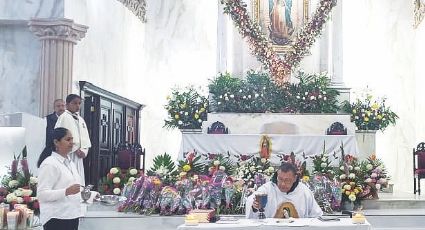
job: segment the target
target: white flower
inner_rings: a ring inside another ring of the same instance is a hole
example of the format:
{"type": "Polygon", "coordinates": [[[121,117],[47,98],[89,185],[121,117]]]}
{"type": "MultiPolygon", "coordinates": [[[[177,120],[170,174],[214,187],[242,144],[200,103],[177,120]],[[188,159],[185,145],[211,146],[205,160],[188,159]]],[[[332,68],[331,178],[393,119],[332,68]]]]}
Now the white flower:
{"type": "Polygon", "coordinates": [[[251,99],[251,95],[248,95],[248,98],[251,99]]]}
{"type": "Polygon", "coordinates": [[[267,169],[271,172],[275,171],[273,170],[275,169],[271,166],[267,169]]]}
{"type": "Polygon", "coordinates": [[[215,167],[216,166],[220,165],[220,161],[219,160],[215,160],[213,163],[215,167]]]}
{"type": "Polygon", "coordinates": [[[18,189],[14,191],[15,196],[19,197],[23,196],[23,191],[20,189],[18,189]]]}
{"type": "Polygon", "coordinates": [[[326,91],[323,91],[322,94],[326,95],[327,94],[326,91]]]}
{"type": "Polygon", "coordinates": [[[341,180],[346,179],[346,175],[345,174],[341,174],[343,175],[340,175],[340,178],[341,180]]]}
{"type": "Polygon", "coordinates": [[[302,100],[305,100],[305,97],[302,97],[302,100]]]}
{"type": "Polygon", "coordinates": [[[113,174],[115,174],[119,172],[120,171],[116,168],[114,167],[110,169],[110,173],[113,174]]]}
{"type": "Polygon", "coordinates": [[[353,169],[356,171],[359,171],[360,169],[361,168],[357,166],[353,169]]]}
{"type": "Polygon", "coordinates": [[[36,177],[30,177],[30,182],[29,180],[30,184],[32,184],[33,185],[38,183],[38,178],[36,177]]]}
{"type": "Polygon", "coordinates": [[[299,99],[300,99],[300,96],[297,95],[296,98],[299,99]]]}
{"type": "Polygon", "coordinates": [[[350,165],[348,168],[350,169],[348,170],[353,170],[353,166],[350,165]]]}
{"type": "Polygon", "coordinates": [[[8,185],[10,188],[14,188],[18,186],[19,182],[16,180],[13,180],[9,181],[8,185]]]}
{"type": "Polygon", "coordinates": [[[308,92],[305,92],[305,95],[308,95],[308,92]]]}
{"type": "Polygon", "coordinates": [[[31,196],[33,192],[32,190],[28,189],[24,189],[23,191],[22,189],[23,196],[31,196]]]}
{"type": "Polygon", "coordinates": [[[202,123],[202,120],[200,119],[197,120],[199,121],[197,122],[202,123]]]}
{"type": "Polygon", "coordinates": [[[6,201],[9,203],[14,202],[12,201],[16,201],[17,198],[14,193],[9,193],[6,197],[6,201]]]}
{"type": "Polygon", "coordinates": [[[221,100],[223,96],[221,95],[219,97],[221,100]]]}
{"type": "Polygon", "coordinates": [[[163,165],[161,165],[155,172],[156,174],[162,176],[167,174],[169,170],[163,165]]]}
{"type": "Polygon", "coordinates": [[[248,169],[252,172],[256,171],[255,170],[255,166],[252,166],[248,169]]]}
{"type": "Polygon", "coordinates": [[[351,199],[349,200],[353,202],[357,199],[356,198],[355,194],[350,194],[348,198],[351,199]]]}
{"type": "Polygon", "coordinates": [[[219,105],[222,103],[220,102],[216,103],[219,105]]]}
{"type": "Polygon", "coordinates": [[[261,158],[261,163],[264,163],[262,164],[266,163],[267,159],[265,158],[261,158]]]}
{"type": "Polygon", "coordinates": [[[372,181],[372,179],[370,178],[368,178],[364,181],[367,183],[371,183],[372,181]]]}
{"type": "Polygon", "coordinates": [[[366,168],[369,170],[371,170],[373,167],[373,165],[371,164],[367,164],[366,168]]]}
{"type": "Polygon", "coordinates": [[[129,177],[128,182],[132,183],[135,179],[135,177],[129,177]]]}
{"type": "Polygon", "coordinates": [[[227,101],[230,99],[226,96],[225,99],[227,101]]]}
{"type": "Polygon", "coordinates": [[[354,179],[355,178],[355,174],[354,173],[350,173],[349,176],[350,179],[354,179]]]}
{"type": "Polygon", "coordinates": [[[114,194],[119,195],[121,191],[120,188],[114,188],[113,191],[114,194]]]}
{"type": "Polygon", "coordinates": [[[322,100],[325,100],[326,102],[327,98],[326,96],[322,98],[324,99],[322,100]]]}
{"type": "Polygon", "coordinates": [[[122,180],[118,177],[114,177],[116,178],[113,178],[113,183],[116,184],[120,183],[121,181],[122,180]]]}
{"type": "Polygon", "coordinates": [[[346,190],[351,190],[351,185],[347,184],[342,187],[346,190]]]}
{"type": "Polygon", "coordinates": [[[187,112],[183,113],[186,115],[184,116],[188,116],[189,113],[187,112]]]}
{"type": "Polygon", "coordinates": [[[322,98],[322,95],[319,94],[318,97],[319,99],[322,98]]]}
{"type": "Polygon", "coordinates": [[[130,174],[131,175],[136,175],[138,172],[138,170],[134,168],[132,168],[132,170],[131,168],[129,172],[130,174]]]}
{"type": "Polygon", "coordinates": [[[380,184],[383,184],[387,182],[388,181],[384,178],[380,178],[379,181],[380,184]]]}
{"type": "Polygon", "coordinates": [[[234,95],[232,94],[231,93],[230,98],[234,98],[234,95]]]}
{"type": "Polygon", "coordinates": [[[325,156],[320,160],[325,161],[327,161],[327,157],[325,156]]]}
{"type": "Polygon", "coordinates": [[[379,189],[381,188],[381,184],[377,184],[375,185],[376,189],[380,190],[379,189]]]}
{"type": "Polygon", "coordinates": [[[219,169],[219,170],[224,171],[225,171],[225,167],[224,166],[220,166],[219,169]]]}
{"type": "Polygon", "coordinates": [[[255,93],[254,97],[255,96],[256,99],[259,95],[258,93],[255,93]]]}
{"type": "Polygon", "coordinates": [[[377,174],[376,173],[372,173],[371,176],[371,178],[376,178],[377,176],[377,174]]]}
{"type": "Polygon", "coordinates": [[[20,204],[23,203],[23,198],[21,197],[17,197],[16,200],[16,202],[20,204]]]}
{"type": "Polygon", "coordinates": [[[345,168],[346,167],[342,166],[341,165],[340,170],[345,170],[345,168]]]}
{"type": "Polygon", "coordinates": [[[324,161],[322,164],[321,162],[321,167],[326,167],[327,165],[324,161]]]}
{"type": "Polygon", "coordinates": [[[242,89],[240,89],[239,92],[242,93],[242,89]]]}
{"type": "Polygon", "coordinates": [[[310,99],[311,100],[315,100],[316,99],[315,96],[311,96],[310,99]]]}
{"type": "Polygon", "coordinates": [[[246,96],[244,94],[243,99],[246,99],[246,96]]]}
{"type": "Polygon", "coordinates": [[[183,123],[180,119],[178,122],[179,125],[182,125],[183,123]]]}

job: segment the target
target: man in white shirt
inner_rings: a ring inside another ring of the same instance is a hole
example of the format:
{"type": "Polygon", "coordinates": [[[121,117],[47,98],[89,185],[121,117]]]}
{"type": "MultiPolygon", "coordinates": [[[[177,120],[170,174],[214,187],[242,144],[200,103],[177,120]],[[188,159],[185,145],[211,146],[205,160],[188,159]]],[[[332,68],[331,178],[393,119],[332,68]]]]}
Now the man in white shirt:
{"type": "Polygon", "coordinates": [[[313,194],[303,183],[299,183],[299,179],[296,175],[296,170],[295,166],[289,163],[282,163],[275,178],[258,188],[258,190],[247,199],[246,206],[246,218],[258,218],[259,202],[254,198],[258,194],[267,194],[267,203],[264,209],[265,217],[268,218],[283,218],[288,217],[302,218],[317,217],[323,215],[323,213],[316,201],[313,194]]]}
{"type": "Polygon", "coordinates": [[[91,143],[88,131],[87,126],[84,120],[78,113],[80,109],[81,101],[81,97],[75,94],[69,94],[66,99],[66,110],[57,120],[55,128],[62,127],[67,129],[72,133],[74,143],[70,157],[76,166],[78,172],[81,177],[82,185],[85,185],[85,177],[83,159],[87,156],[89,148],[91,147],[91,143]]]}

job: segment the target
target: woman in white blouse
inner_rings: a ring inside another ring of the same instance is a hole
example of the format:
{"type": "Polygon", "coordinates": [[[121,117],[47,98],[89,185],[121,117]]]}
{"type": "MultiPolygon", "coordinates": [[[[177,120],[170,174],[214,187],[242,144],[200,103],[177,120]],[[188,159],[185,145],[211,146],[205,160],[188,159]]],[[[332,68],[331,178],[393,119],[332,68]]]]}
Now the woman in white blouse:
{"type": "Polygon", "coordinates": [[[38,161],[39,172],[37,192],[38,199],[40,203],[40,217],[44,230],[78,230],[79,219],[82,215],[80,195],[81,179],[75,165],[70,159],[68,155],[71,151],[73,146],[73,138],[70,132],[64,128],[56,128],[53,132],[52,142],[44,149],[38,161]]]}

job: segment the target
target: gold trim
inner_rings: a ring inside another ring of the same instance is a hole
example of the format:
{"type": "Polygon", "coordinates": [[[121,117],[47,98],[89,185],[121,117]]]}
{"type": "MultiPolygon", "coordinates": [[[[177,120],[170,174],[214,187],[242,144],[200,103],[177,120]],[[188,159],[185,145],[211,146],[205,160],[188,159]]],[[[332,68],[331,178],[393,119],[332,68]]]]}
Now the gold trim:
{"type": "MultiPolygon", "coordinates": [[[[264,24],[267,26],[270,24],[270,21],[266,19],[266,23],[260,24],[261,1],[269,1],[267,0],[254,0],[252,3],[253,20],[257,22],[257,23],[262,29],[263,31],[264,24]]],[[[268,33],[265,34],[268,40],[270,45],[272,46],[273,50],[279,54],[283,54],[287,52],[292,51],[294,50],[292,46],[293,45],[276,45],[272,44],[272,43],[268,37],[268,33]]],[[[309,12],[310,0],[303,0],[303,13],[304,19],[303,24],[307,23],[309,19],[309,12]]],[[[297,29],[301,29],[302,25],[297,28],[297,29]]]]}
{"type": "Polygon", "coordinates": [[[413,27],[416,29],[422,21],[424,19],[425,15],[425,1],[421,0],[414,0],[415,7],[414,10],[414,23],[413,27]]]}

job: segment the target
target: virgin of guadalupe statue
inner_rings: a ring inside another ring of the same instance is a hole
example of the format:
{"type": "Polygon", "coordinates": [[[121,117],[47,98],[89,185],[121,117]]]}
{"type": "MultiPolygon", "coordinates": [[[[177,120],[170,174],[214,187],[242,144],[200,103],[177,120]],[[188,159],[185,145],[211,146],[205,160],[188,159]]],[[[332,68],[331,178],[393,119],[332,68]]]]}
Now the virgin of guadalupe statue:
{"type": "Polygon", "coordinates": [[[270,34],[270,38],[275,44],[280,45],[286,45],[290,43],[291,37],[294,31],[293,23],[291,17],[292,4],[292,0],[269,0],[269,6],[270,28],[269,26],[270,34]]]}
{"type": "Polygon", "coordinates": [[[272,150],[271,145],[272,145],[270,137],[266,136],[268,135],[264,135],[261,137],[260,144],[260,157],[263,158],[269,159],[271,155],[272,150]]]}

